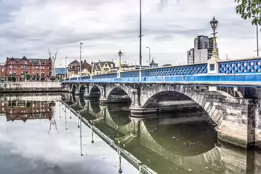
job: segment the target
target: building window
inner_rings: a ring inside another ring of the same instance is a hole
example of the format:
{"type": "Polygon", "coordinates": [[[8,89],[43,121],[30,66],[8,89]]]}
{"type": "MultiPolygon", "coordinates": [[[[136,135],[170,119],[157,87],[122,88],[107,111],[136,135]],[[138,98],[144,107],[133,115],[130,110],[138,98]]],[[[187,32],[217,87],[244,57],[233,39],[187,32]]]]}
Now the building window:
{"type": "Polygon", "coordinates": [[[214,71],[215,69],[215,65],[214,64],[210,64],[210,71],[214,71]]]}

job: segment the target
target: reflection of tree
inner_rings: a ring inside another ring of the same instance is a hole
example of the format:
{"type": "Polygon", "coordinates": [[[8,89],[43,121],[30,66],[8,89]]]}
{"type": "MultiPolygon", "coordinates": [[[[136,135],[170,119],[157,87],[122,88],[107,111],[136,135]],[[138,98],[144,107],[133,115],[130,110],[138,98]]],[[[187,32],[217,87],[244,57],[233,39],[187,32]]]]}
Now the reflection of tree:
{"type": "Polygon", "coordinates": [[[31,108],[31,103],[29,102],[26,103],[26,108],[31,108]]]}
{"type": "Polygon", "coordinates": [[[58,135],[59,132],[57,128],[57,124],[54,116],[52,116],[50,120],[49,129],[48,134],[49,134],[53,126],[54,126],[57,132],[58,135]]]}

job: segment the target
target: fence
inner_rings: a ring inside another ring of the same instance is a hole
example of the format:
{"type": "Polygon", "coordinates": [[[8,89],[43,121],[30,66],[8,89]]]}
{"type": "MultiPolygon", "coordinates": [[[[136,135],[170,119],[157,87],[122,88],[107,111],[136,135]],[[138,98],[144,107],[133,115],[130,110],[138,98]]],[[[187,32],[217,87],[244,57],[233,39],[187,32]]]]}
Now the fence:
{"type": "Polygon", "coordinates": [[[36,89],[60,89],[61,87],[61,83],[59,82],[3,82],[5,83],[0,83],[0,88],[3,89],[33,89],[31,90],[36,89]]]}

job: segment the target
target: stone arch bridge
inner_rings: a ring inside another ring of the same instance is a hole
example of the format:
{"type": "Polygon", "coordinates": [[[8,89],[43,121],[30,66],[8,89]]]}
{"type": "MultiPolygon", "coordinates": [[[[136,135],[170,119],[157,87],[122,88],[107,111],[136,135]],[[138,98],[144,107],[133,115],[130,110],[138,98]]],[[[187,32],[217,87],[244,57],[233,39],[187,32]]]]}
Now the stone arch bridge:
{"type": "MultiPolygon", "coordinates": [[[[185,99],[184,100],[190,99],[207,113],[209,120],[215,124],[219,139],[232,144],[244,147],[257,146],[261,146],[261,133],[260,110],[260,106],[261,90],[256,87],[214,87],[207,85],[194,85],[172,84],[143,84],[121,83],[117,84],[107,83],[69,83],[65,85],[68,90],[76,95],[83,95],[86,97],[98,97],[101,103],[110,103],[126,101],[131,101],[131,113],[133,117],[146,117],[146,114],[151,113],[157,113],[160,109],[160,107],[150,107],[151,103],[157,103],[160,99],[169,97],[170,94],[173,94],[175,100],[185,99]]],[[[172,106],[171,108],[179,109],[179,106],[172,106]]]]}

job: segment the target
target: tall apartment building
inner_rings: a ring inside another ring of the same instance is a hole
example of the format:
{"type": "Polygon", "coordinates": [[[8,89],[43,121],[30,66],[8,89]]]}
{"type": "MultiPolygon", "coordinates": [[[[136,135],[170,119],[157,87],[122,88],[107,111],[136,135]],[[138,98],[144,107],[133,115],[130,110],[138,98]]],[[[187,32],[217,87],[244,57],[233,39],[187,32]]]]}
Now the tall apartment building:
{"type": "Polygon", "coordinates": [[[203,63],[207,62],[207,60],[211,58],[213,49],[213,38],[208,38],[208,36],[200,35],[201,36],[197,36],[194,40],[194,48],[190,49],[187,54],[187,64],[192,64],[203,63]]]}
{"type": "Polygon", "coordinates": [[[194,48],[193,48],[188,51],[187,52],[187,64],[194,64],[194,48]]]}

